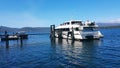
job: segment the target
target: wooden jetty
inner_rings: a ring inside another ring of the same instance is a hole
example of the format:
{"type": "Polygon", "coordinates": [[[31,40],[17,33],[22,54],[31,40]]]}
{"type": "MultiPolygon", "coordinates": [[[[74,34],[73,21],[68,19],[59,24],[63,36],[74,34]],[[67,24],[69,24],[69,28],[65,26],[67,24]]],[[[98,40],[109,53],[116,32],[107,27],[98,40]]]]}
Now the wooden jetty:
{"type": "Polygon", "coordinates": [[[19,45],[23,45],[23,41],[24,39],[28,39],[28,34],[21,33],[20,35],[20,33],[12,34],[8,34],[6,30],[4,35],[0,35],[0,39],[1,43],[3,41],[5,41],[6,48],[9,48],[9,41],[12,40],[20,40],[20,42],[21,44],[19,45]]]}
{"type": "Polygon", "coordinates": [[[9,47],[10,40],[17,40],[17,42],[20,42],[20,46],[22,46],[24,42],[22,42],[26,39],[28,39],[28,36],[31,35],[39,35],[50,34],[48,33],[41,33],[43,34],[39,33],[33,34],[19,33],[13,34],[15,33],[11,34],[8,34],[6,30],[5,33],[1,35],[0,36],[0,42],[5,42],[5,44],[6,48],[10,48],[9,47]]]}
{"type": "Polygon", "coordinates": [[[28,34],[17,34],[19,33],[13,34],[8,34],[6,30],[4,35],[0,35],[0,39],[1,41],[12,40],[17,40],[21,38],[22,36],[22,39],[28,39],[28,34]]]}
{"type": "MultiPolygon", "coordinates": [[[[63,32],[64,31],[55,29],[55,25],[51,25],[50,28],[50,36],[51,40],[52,40],[56,39],[54,38],[63,39],[63,35],[62,37],[63,32]],[[55,36],[55,32],[57,31],[58,33],[58,37],[55,36]]],[[[68,32],[67,39],[67,41],[70,34],[71,36],[71,40],[74,41],[75,40],[74,36],[74,32],[73,27],[71,32],[68,32]]]]}

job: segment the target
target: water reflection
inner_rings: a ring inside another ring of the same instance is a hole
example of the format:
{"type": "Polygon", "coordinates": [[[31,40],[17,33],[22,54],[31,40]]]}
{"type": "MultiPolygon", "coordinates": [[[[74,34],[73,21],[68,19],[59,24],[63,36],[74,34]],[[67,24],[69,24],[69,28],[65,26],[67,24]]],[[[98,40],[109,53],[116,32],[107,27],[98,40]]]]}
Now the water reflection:
{"type": "Polygon", "coordinates": [[[62,46],[66,45],[79,46],[88,46],[86,45],[93,46],[100,46],[102,41],[100,40],[93,40],[79,41],[77,40],[75,41],[63,39],[54,38],[56,39],[51,39],[51,45],[64,45],[62,46]]]}
{"type": "Polygon", "coordinates": [[[59,61],[61,65],[67,65],[69,67],[76,66],[74,67],[78,66],[78,67],[80,66],[85,67],[90,66],[88,67],[93,66],[94,66],[94,63],[98,64],[96,63],[96,58],[98,54],[97,52],[98,52],[97,50],[101,44],[101,40],[86,41],[75,41],[63,39],[59,39],[57,38],[53,40],[51,40],[51,45],[55,50],[58,56],[61,56],[62,60],[61,58],[60,61],[59,61]]]}

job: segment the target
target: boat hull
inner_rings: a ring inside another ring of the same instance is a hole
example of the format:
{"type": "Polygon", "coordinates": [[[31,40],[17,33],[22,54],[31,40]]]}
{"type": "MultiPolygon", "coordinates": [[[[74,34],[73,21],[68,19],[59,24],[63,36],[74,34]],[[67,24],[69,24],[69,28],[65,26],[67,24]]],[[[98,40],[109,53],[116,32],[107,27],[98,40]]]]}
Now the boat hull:
{"type": "MultiPolygon", "coordinates": [[[[101,33],[99,31],[93,32],[86,32],[74,31],[73,35],[74,34],[74,39],[77,40],[98,40],[102,37],[103,37],[101,33]]],[[[69,32],[65,32],[63,31],[61,35],[62,38],[65,39],[73,39],[72,36],[72,34],[69,34],[69,32]]],[[[58,38],[59,38],[59,32],[55,32],[55,37],[58,38]]]]}

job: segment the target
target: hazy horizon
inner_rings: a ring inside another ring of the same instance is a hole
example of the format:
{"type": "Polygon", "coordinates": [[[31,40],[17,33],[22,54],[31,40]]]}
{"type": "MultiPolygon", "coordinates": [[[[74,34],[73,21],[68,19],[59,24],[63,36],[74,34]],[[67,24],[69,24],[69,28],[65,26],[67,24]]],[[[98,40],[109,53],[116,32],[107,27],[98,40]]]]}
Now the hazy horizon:
{"type": "Polygon", "coordinates": [[[17,27],[17,28],[26,27],[48,27],[53,24],[58,25],[63,22],[71,20],[81,20],[85,21],[87,20],[94,21],[98,23],[98,22],[109,23],[120,23],[120,13],[119,15],[120,9],[119,10],[120,3],[119,5],[120,1],[118,0],[0,0],[0,22],[1,22],[0,26],[17,27]]]}
{"type": "MultiPolygon", "coordinates": [[[[40,26],[38,27],[34,26],[30,26],[18,27],[14,27],[1,25],[0,28],[6,27],[7,29],[7,27],[10,28],[16,28],[20,29],[25,28],[50,28],[50,26],[44,27],[46,26],[40,26]]],[[[105,27],[114,26],[112,27],[116,26],[120,26],[120,23],[95,23],[100,27],[105,27]]],[[[58,25],[52,24],[50,25],[55,25],[56,27],[60,25],[61,24],[58,25]]]]}

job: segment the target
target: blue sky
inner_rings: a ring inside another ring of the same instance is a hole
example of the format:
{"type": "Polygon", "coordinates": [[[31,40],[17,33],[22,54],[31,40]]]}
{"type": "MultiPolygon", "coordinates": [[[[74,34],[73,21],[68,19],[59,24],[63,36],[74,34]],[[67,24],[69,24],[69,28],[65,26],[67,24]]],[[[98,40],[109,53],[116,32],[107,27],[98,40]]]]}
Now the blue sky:
{"type": "Polygon", "coordinates": [[[82,21],[89,20],[99,22],[106,22],[115,23],[115,22],[119,23],[120,21],[120,0],[0,0],[0,26],[17,27],[48,27],[52,24],[58,25],[63,22],[65,21],[74,20],[84,20],[82,21]]]}

